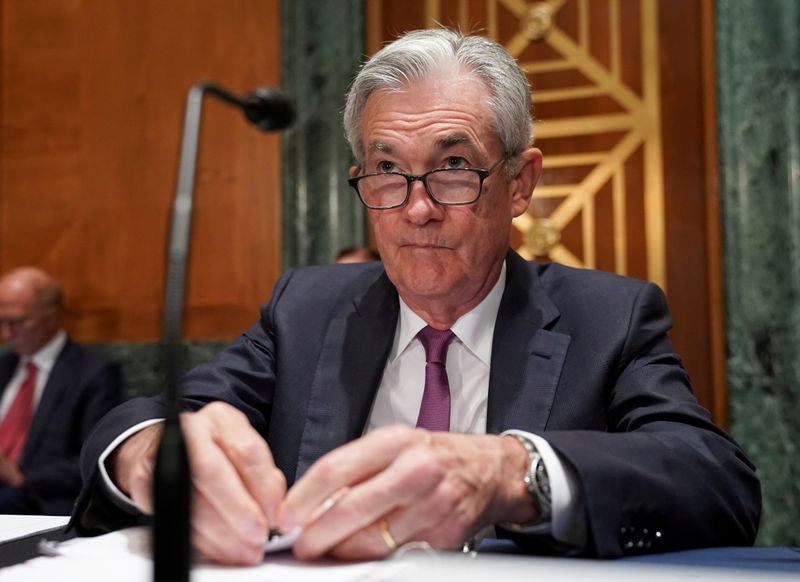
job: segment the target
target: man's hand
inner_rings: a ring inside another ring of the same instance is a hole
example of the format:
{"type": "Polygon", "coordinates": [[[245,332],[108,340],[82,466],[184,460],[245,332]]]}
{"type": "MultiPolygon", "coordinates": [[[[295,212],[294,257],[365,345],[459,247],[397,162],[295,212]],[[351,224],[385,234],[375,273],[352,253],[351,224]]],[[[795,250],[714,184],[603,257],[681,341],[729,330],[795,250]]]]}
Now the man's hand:
{"type": "Polygon", "coordinates": [[[285,532],[298,524],[305,528],[294,547],[295,556],[302,559],[311,559],[325,554],[344,559],[373,559],[389,554],[391,550],[380,528],[381,519],[398,545],[411,541],[425,541],[438,550],[457,548],[486,525],[507,521],[524,523],[536,518],[536,509],[525,489],[522,478],[528,462],[527,453],[516,439],[494,436],[478,436],[450,433],[434,433],[398,425],[377,430],[324,456],[289,490],[278,523],[285,532]]]}
{"type": "MultiPolygon", "coordinates": [[[[244,414],[227,404],[218,402],[207,405],[198,412],[181,414],[181,424],[187,445],[192,472],[193,490],[193,544],[202,557],[219,563],[243,565],[259,563],[263,558],[262,546],[270,527],[276,523],[278,507],[286,492],[286,482],[283,475],[275,466],[267,444],[251,426],[244,414]]],[[[153,425],[133,435],[118,448],[109,460],[110,475],[116,484],[132,498],[138,508],[145,513],[152,513],[152,475],[161,429],[160,425],[153,425]]]]}
{"type": "Polygon", "coordinates": [[[11,487],[20,487],[25,481],[24,476],[17,465],[9,460],[4,456],[0,455],[0,485],[11,487]]]}

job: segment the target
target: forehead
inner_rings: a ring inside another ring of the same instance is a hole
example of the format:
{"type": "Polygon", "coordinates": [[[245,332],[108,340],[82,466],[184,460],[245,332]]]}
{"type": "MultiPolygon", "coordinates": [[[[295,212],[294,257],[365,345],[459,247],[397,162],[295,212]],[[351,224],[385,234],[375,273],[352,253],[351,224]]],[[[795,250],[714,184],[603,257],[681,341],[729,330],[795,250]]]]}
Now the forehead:
{"type": "Polygon", "coordinates": [[[482,80],[469,73],[453,71],[431,76],[423,80],[409,83],[399,90],[376,92],[369,97],[362,116],[362,135],[367,157],[375,153],[401,153],[406,150],[417,152],[420,148],[435,149],[471,148],[485,155],[499,145],[499,140],[493,135],[489,92],[482,80]]]}
{"type": "Polygon", "coordinates": [[[34,290],[31,287],[15,282],[5,282],[0,285],[0,308],[6,309],[25,310],[29,310],[33,308],[36,299],[34,290]]]}

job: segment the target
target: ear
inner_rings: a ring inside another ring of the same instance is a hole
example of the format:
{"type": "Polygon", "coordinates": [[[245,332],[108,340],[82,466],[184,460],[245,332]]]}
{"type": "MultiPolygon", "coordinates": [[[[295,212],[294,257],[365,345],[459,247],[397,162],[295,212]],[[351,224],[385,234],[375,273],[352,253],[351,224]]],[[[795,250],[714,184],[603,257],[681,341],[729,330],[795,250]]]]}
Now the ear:
{"type": "Polygon", "coordinates": [[[512,198],[511,203],[512,217],[516,217],[526,212],[529,206],[534,189],[538,182],[542,169],[542,154],[540,150],[536,148],[529,148],[521,153],[517,158],[517,166],[516,173],[510,184],[512,198]]]}
{"type": "Polygon", "coordinates": [[[359,166],[350,166],[348,173],[349,177],[355,177],[359,174],[360,170],[359,166]]]}

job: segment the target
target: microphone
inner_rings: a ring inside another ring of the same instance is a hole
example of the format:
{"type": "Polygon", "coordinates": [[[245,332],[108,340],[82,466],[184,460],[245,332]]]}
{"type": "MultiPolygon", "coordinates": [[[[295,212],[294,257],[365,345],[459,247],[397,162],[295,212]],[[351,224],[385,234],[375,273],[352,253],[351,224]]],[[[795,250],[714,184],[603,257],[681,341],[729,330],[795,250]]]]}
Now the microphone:
{"type": "Polygon", "coordinates": [[[294,120],[295,116],[294,109],[290,100],[275,89],[264,87],[255,89],[243,98],[237,97],[214,83],[205,82],[192,87],[202,93],[209,93],[217,97],[221,100],[242,110],[247,120],[263,131],[274,131],[286,129],[294,120]]]}
{"type": "Polygon", "coordinates": [[[203,82],[191,87],[187,97],[177,185],[173,206],[170,234],[167,250],[166,283],[163,320],[166,412],[163,430],[156,457],[153,478],[153,493],[154,515],[152,535],[154,578],[157,582],[188,582],[191,563],[190,519],[191,515],[191,473],[186,445],[179,423],[180,406],[178,385],[183,366],[182,329],[192,213],[194,181],[203,96],[207,93],[241,109],[249,121],[265,132],[287,128],[294,119],[294,111],[290,101],[274,89],[260,88],[247,95],[244,99],[237,97],[213,83],[203,82]]]}
{"type": "Polygon", "coordinates": [[[245,98],[243,108],[245,117],[252,123],[264,131],[284,130],[294,121],[295,113],[290,100],[274,89],[268,88],[257,88],[245,98]]]}

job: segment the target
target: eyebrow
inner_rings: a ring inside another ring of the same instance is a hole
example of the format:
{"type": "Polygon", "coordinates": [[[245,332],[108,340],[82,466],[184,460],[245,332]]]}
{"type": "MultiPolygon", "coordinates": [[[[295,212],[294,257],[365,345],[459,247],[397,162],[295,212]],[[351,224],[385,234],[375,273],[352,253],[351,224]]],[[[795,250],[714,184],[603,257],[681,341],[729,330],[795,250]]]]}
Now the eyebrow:
{"type": "MultiPolygon", "coordinates": [[[[458,146],[467,146],[474,154],[479,154],[479,150],[475,145],[472,139],[466,135],[461,133],[457,133],[448,135],[436,140],[435,145],[437,149],[445,151],[458,146]]],[[[391,144],[379,141],[371,141],[368,147],[369,152],[379,152],[387,154],[393,154],[395,149],[391,144]]]]}
{"type": "Polygon", "coordinates": [[[384,142],[376,141],[372,141],[374,142],[370,142],[368,149],[371,153],[375,151],[389,154],[393,153],[394,148],[390,145],[384,142]]]}
{"type": "Polygon", "coordinates": [[[436,141],[436,147],[443,150],[449,149],[458,146],[465,145],[473,150],[477,150],[473,141],[466,134],[456,133],[443,137],[436,141]]]}

